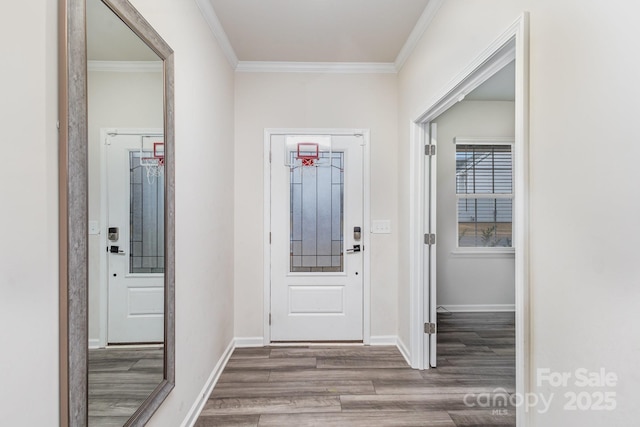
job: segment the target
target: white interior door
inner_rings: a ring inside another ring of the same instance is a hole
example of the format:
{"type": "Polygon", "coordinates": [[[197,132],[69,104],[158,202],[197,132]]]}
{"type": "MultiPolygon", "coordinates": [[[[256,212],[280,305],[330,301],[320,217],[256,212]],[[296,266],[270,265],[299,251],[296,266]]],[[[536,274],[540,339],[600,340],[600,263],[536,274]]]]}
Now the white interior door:
{"type": "Polygon", "coordinates": [[[301,136],[271,135],[271,341],[361,341],[363,337],[363,238],[364,234],[363,213],[363,136],[301,136]],[[303,160],[297,157],[313,156],[317,154],[318,159],[303,160]]]}
{"type": "Polygon", "coordinates": [[[436,275],[436,254],[437,250],[436,219],[437,161],[436,157],[437,135],[437,123],[430,123],[427,130],[427,143],[433,147],[426,151],[432,154],[425,156],[425,186],[427,194],[425,196],[425,222],[424,226],[425,232],[429,237],[425,238],[424,262],[425,292],[425,305],[426,311],[424,315],[425,323],[436,326],[425,331],[424,347],[423,353],[426,359],[423,366],[436,367],[437,361],[437,303],[436,292],[437,288],[436,275]]]}
{"type": "Polygon", "coordinates": [[[108,319],[107,340],[109,344],[126,343],[156,343],[164,341],[164,180],[162,176],[148,178],[145,167],[140,165],[141,158],[153,156],[153,143],[162,142],[162,137],[143,135],[118,134],[107,137],[107,187],[108,223],[107,236],[108,278],[108,319]]]}

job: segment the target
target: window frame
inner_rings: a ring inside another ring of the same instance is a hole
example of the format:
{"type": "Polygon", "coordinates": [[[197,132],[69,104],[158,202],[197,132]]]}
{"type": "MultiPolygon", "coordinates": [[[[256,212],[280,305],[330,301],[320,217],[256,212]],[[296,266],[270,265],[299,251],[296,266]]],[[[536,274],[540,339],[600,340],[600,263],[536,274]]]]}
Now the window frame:
{"type": "MultiPolygon", "coordinates": [[[[456,256],[469,256],[504,257],[513,257],[515,253],[515,244],[513,232],[513,214],[515,193],[515,189],[512,183],[512,188],[511,193],[486,193],[471,195],[463,195],[463,197],[458,193],[456,188],[454,188],[455,201],[456,205],[455,210],[455,248],[451,253],[456,256]],[[499,246],[459,246],[459,199],[491,199],[500,198],[512,200],[512,230],[511,247],[499,246]]],[[[511,146],[511,175],[513,184],[514,172],[514,153],[515,137],[454,137],[453,142],[454,146],[461,145],[480,145],[511,146]]],[[[454,152],[454,166],[456,160],[457,148],[454,152]]]]}

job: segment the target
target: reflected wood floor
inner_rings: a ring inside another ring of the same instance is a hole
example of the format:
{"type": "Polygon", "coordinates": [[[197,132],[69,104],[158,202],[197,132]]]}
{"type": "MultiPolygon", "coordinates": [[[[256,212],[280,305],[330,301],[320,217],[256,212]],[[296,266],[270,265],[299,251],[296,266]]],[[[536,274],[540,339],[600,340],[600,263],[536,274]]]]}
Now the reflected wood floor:
{"type": "Polygon", "coordinates": [[[164,352],[162,347],[148,348],[118,347],[116,348],[90,349],[88,369],[89,394],[88,410],[90,427],[122,427],[126,422],[163,379],[164,375],[164,352]]]}
{"type": "Polygon", "coordinates": [[[235,350],[196,423],[196,427],[229,426],[357,426],[450,426],[457,427],[484,426],[515,426],[515,409],[503,404],[515,390],[515,333],[513,313],[455,313],[439,316],[438,349],[438,368],[422,371],[410,369],[396,347],[378,346],[328,346],[241,348],[235,350]],[[477,405],[488,400],[493,403],[490,407],[477,405]]]}

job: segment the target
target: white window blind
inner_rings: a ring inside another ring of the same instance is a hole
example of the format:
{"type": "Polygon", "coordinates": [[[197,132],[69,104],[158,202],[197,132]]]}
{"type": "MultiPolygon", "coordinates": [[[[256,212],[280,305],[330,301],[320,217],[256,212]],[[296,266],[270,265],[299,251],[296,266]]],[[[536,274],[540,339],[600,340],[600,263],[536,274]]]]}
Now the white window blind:
{"type": "Polygon", "coordinates": [[[456,143],[456,187],[457,203],[458,247],[512,247],[512,221],[513,179],[512,144],[466,144],[456,143]]]}

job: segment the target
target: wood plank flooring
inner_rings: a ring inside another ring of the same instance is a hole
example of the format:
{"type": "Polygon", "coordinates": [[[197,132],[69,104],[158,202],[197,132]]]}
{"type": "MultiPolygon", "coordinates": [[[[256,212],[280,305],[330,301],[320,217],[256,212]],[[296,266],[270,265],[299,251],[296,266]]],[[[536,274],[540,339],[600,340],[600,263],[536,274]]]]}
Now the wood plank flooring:
{"type": "Polygon", "coordinates": [[[410,369],[396,347],[376,346],[327,346],[240,348],[235,350],[196,423],[196,427],[231,426],[297,426],[341,426],[367,427],[441,426],[464,427],[515,426],[515,412],[513,407],[499,405],[515,390],[515,333],[513,313],[456,313],[439,316],[438,346],[438,368],[422,371],[410,369]],[[488,407],[479,407],[486,401],[477,397],[489,397],[495,404],[488,407]]]}
{"type": "Polygon", "coordinates": [[[164,376],[164,352],[162,348],[143,348],[120,347],[116,348],[89,349],[88,403],[89,427],[122,427],[162,380],[164,376]]]}

